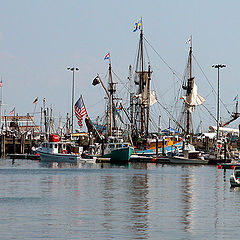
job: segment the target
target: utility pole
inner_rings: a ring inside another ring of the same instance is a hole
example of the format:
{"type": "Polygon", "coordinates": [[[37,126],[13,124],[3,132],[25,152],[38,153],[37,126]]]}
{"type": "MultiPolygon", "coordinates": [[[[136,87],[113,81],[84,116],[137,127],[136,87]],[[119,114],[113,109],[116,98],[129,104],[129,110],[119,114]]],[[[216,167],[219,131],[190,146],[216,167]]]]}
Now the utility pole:
{"type": "Polygon", "coordinates": [[[72,107],[71,112],[72,110],[71,119],[71,133],[73,133],[74,123],[73,117],[74,107],[74,75],[75,71],[78,71],[79,69],[80,68],[73,67],[69,67],[66,69],[72,71],[72,107]]]}

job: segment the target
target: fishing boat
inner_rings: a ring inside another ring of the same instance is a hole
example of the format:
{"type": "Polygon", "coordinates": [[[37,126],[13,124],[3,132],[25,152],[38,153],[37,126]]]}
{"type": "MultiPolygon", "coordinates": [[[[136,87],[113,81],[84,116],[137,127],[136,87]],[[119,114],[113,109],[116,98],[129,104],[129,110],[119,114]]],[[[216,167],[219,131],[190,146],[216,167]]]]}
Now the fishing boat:
{"type": "Polygon", "coordinates": [[[185,145],[184,143],[184,148],[181,153],[179,153],[176,155],[170,155],[169,158],[169,162],[175,164],[208,164],[208,160],[205,159],[200,151],[196,151],[194,146],[192,144],[186,143],[185,145]]]}
{"type": "Polygon", "coordinates": [[[119,113],[119,109],[123,107],[115,102],[118,97],[116,97],[116,84],[113,80],[112,73],[112,67],[111,62],[110,53],[108,53],[105,58],[109,59],[108,76],[108,88],[106,88],[102,80],[99,75],[94,79],[92,85],[96,86],[98,83],[102,86],[107,96],[107,109],[105,113],[105,117],[104,126],[102,126],[101,131],[95,127],[100,125],[92,123],[87,113],[85,121],[88,129],[89,135],[93,135],[91,141],[95,143],[90,146],[90,147],[86,153],[87,155],[101,157],[106,158],[110,158],[110,162],[128,162],[133,152],[133,148],[127,138],[129,136],[123,136],[123,131],[119,127],[118,121],[121,121],[122,124],[126,126],[126,124],[119,113]]]}
{"type": "MultiPolygon", "coordinates": [[[[42,143],[40,147],[36,149],[37,154],[41,155],[40,156],[41,161],[52,162],[64,162],[75,163],[80,161],[85,162],[87,161],[90,162],[90,160],[82,157],[83,147],[75,146],[70,142],[64,142],[60,141],[60,139],[58,135],[51,134],[49,137],[49,141],[47,142],[42,143]]],[[[96,158],[92,157],[91,160],[92,162],[96,161],[96,158]]]]}
{"type": "Polygon", "coordinates": [[[183,143],[182,139],[177,136],[168,136],[160,139],[154,138],[147,139],[147,141],[145,141],[141,148],[138,148],[134,150],[134,154],[138,155],[139,156],[151,156],[162,155],[166,155],[175,151],[180,151],[183,145],[183,143]]]}
{"type": "Polygon", "coordinates": [[[108,137],[108,142],[100,144],[98,143],[93,144],[95,145],[90,146],[88,150],[84,152],[85,156],[87,157],[91,157],[108,158],[110,159],[110,162],[118,162],[125,163],[129,161],[134,149],[128,142],[123,142],[125,141],[112,137],[108,137]]]}
{"type": "Polygon", "coordinates": [[[231,187],[240,187],[240,167],[238,166],[236,166],[233,171],[232,175],[230,177],[230,181],[231,187]]]}

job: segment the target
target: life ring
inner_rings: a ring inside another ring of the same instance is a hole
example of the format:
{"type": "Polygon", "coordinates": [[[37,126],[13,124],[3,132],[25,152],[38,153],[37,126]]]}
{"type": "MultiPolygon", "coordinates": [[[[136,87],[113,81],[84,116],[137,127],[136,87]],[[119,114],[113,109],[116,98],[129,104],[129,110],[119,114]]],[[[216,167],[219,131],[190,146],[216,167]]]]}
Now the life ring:
{"type": "Polygon", "coordinates": [[[67,154],[67,150],[62,150],[63,155],[64,154],[67,154]]]}

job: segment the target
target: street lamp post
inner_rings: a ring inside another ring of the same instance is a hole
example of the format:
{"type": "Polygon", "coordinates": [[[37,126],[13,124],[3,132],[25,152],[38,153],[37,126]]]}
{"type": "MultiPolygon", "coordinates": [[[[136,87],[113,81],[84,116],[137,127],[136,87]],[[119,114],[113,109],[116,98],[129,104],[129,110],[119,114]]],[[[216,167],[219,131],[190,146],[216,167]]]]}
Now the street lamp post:
{"type": "Polygon", "coordinates": [[[219,76],[220,68],[223,68],[227,66],[223,64],[218,64],[216,65],[212,65],[213,68],[217,68],[218,70],[218,92],[217,97],[218,95],[217,102],[217,140],[219,140],[219,129],[220,121],[219,123],[220,113],[220,109],[219,105],[220,99],[220,85],[219,76]]]}
{"type": "Polygon", "coordinates": [[[73,67],[69,67],[66,69],[72,71],[73,75],[72,82],[72,108],[71,121],[72,119],[71,124],[71,133],[73,133],[73,129],[74,123],[73,119],[74,105],[74,75],[75,71],[78,71],[79,69],[80,68],[73,67]]]}

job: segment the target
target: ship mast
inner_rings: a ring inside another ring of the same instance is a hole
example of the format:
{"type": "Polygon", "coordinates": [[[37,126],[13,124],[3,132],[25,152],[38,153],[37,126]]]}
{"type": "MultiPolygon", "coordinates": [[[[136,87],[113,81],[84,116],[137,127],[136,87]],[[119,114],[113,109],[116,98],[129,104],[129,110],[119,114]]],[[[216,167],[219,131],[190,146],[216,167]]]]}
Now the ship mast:
{"type": "Polygon", "coordinates": [[[109,131],[110,136],[112,136],[112,132],[113,128],[116,128],[116,120],[113,113],[114,104],[113,100],[114,102],[114,94],[116,91],[115,84],[117,83],[113,83],[112,75],[112,71],[111,62],[110,60],[109,67],[109,81],[108,85],[109,84],[108,88],[109,96],[109,113],[110,123],[110,127],[109,131]]]}
{"type": "Polygon", "coordinates": [[[148,69],[146,72],[144,69],[143,39],[143,28],[142,19],[141,21],[140,37],[138,54],[136,68],[137,80],[135,77],[135,84],[138,85],[138,90],[136,95],[134,104],[135,106],[134,117],[134,121],[135,125],[133,130],[134,130],[135,139],[139,137],[143,138],[147,138],[149,131],[149,123],[150,117],[149,119],[150,99],[150,91],[151,69],[149,64],[148,69]]]}
{"type": "MultiPolygon", "coordinates": [[[[189,77],[187,85],[187,94],[189,94],[191,92],[194,79],[192,76],[192,35],[190,38],[190,43],[189,60],[189,77]]],[[[191,113],[189,109],[187,109],[187,119],[186,134],[189,135],[190,135],[191,118],[191,113]]]]}
{"type": "MultiPolygon", "coordinates": [[[[139,30],[141,31],[140,36],[140,45],[141,61],[141,65],[140,82],[139,84],[140,88],[140,93],[143,93],[144,89],[144,67],[143,50],[143,29],[139,30]]],[[[141,107],[141,131],[142,135],[144,132],[145,122],[144,105],[142,100],[141,107]]]]}

